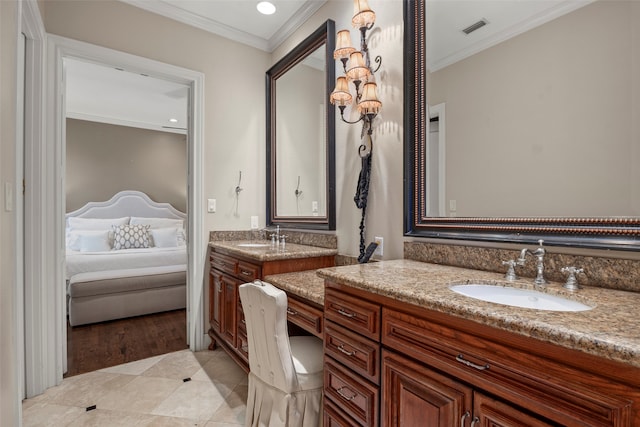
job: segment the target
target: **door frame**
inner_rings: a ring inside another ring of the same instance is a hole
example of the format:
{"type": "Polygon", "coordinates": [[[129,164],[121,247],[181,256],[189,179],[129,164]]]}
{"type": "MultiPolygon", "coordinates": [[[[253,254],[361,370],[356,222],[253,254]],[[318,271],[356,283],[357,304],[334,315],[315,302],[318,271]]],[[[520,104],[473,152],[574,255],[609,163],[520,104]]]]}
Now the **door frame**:
{"type": "Polygon", "coordinates": [[[65,216],[65,186],[64,180],[66,148],[65,101],[65,78],[63,62],[65,57],[112,66],[187,85],[189,89],[188,109],[187,200],[188,230],[187,293],[187,339],[191,351],[204,350],[206,339],[204,324],[204,287],[203,283],[206,249],[208,237],[203,228],[203,202],[202,197],[204,113],[204,74],[199,72],[75,40],[49,34],[47,38],[47,134],[54,141],[43,148],[46,153],[48,167],[41,171],[41,181],[48,195],[44,209],[39,212],[40,219],[50,231],[45,243],[45,253],[54,255],[52,265],[42,267],[50,268],[49,280],[54,280],[53,286],[45,287],[42,282],[39,290],[42,295],[49,294],[54,306],[45,312],[47,332],[41,344],[54,361],[44,368],[49,379],[42,390],[61,382],[66,366],[66,299],[64,266],[65,248],[64,226],[65,216]]]}

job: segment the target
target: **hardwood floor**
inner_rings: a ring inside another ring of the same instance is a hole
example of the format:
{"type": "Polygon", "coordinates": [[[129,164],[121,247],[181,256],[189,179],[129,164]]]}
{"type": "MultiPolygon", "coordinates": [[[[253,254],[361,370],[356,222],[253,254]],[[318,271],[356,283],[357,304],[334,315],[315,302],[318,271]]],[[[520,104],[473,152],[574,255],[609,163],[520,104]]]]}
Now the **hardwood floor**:
{"type": "Polygon", "coordinates": [[[87,325],[72,327],[68,325],[67,334],[68,372],[63,376],[67,377],[84,373],[187,348],[186,337],[186,309],[160,313],[87,325]]]}

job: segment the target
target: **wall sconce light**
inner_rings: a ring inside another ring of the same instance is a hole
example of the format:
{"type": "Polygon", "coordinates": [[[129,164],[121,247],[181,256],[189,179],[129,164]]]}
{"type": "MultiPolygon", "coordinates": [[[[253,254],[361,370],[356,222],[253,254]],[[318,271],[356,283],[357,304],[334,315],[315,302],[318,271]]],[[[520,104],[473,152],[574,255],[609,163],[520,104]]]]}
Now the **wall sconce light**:
{"type": "Polygon", "coordinates": [[[357,207],[362,210],[362,218],[360,224],[360,251],[359,262],[367,262],[371,254],[365,254],[365,225],[366,209],[371,171],[371,159],[373,148],[372,131],[372,123],[383,105],[377,97],[377,86],[375,82],[375,74],[381,66],[382,58],[378,55],[374,60],[377,66],[374,70],[371,66],[370,54],[367,44],[367,31],[371,30],[375,23],[375,13],[370,8],[367,0],[354,0],[354,15],[352,19],[352,26],[360,31],[360,51],[356,50],[351,44],[351,35],[349,30],[342,30],[337,33],[334,59],[339,59],[342,63],[345,76],[337,77],[336,86],[330,96],[330,102],[339,108],[342,121],[351,124],[362,123],[361,139],[364,140],[358,148],[358,154],[363,162],[354,199],[357,207]],[[361,115],[356,121],[350,121],[345,118],[344,112],[347,106],[352,104],[355,97],[357,111],[361,115]],[[355,96],[351,93],[349,85],[352,81],[355,91],[355,96]]]}

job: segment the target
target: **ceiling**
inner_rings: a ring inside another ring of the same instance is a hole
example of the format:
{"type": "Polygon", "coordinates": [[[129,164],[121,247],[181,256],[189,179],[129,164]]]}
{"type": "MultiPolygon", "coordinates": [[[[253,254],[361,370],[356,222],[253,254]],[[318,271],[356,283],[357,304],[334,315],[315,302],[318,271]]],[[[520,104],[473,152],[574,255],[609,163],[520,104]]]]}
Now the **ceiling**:
{"type": "Polygon", "coordinates": [[[257,11],[256,6],[259,0],[120,0],[126,3],[213,33],[254,47],[269,52],[274,50],[328,0],[269,0],[276,8],[276,13],[269,15],[263,15],[257,11]]]}
{"type": "MultiPolygon", "coordinates": [[[[67,59],[65,63],[67,76],[67,109],[69,117],[174,132],[185,133],[187,110],[187,88],[178,84],[100,65],[67,59]],[[170,118],[178,118],[178,123],[169,123],[170,118]]],[[[589,3],[594,0],[427,0],[427,65],[429,70],[435,71],[589,3]],[[486,20],[489,24],[466,36],[461,30],[481,19],[486,20]]],[[[120,0],[127,3],[216,34],[266,51],[271,52],[310,16],[328,0],[270,0],[276,5],[277,13],[267,16],[256,11],[257,0],[120,0]]],[[[401,0],[370,0],[370,6],[375,9],[375,2],[401,0]]]]}

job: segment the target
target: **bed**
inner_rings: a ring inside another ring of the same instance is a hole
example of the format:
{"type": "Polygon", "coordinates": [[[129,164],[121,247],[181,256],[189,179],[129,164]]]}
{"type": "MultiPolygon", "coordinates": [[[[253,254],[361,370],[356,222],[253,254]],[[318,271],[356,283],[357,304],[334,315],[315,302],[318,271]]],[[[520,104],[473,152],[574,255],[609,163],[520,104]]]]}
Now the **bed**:
{"type": "Polygon", "coordinates": [[[81,208],[66,215],[66,267],[68,315],[70,325],[75,326],[177,309],[186,308],[186,273],[187,255],[185,237],[186,215],[167,203],[154,202],[145,193],[130,190],[119,192],[106,202],[90,202],[81,208]]]}

